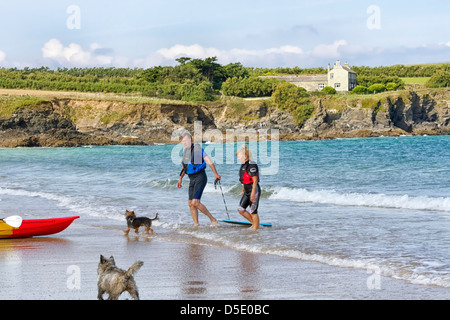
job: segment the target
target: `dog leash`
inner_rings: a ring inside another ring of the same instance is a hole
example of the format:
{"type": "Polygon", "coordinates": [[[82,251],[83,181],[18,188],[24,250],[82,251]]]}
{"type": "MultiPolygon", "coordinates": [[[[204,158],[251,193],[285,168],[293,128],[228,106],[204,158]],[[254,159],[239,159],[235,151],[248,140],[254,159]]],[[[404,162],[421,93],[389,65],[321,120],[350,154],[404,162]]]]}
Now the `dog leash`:
{"type": "Polygon", "coordinates": [[[228,218],[230,221],[230,218],[227,207],[225,199],[221,185],[220,180],[218,179],[216,179],[214,183],[215,188],[216,190],[216,186],[218,183],[222,194],[222,196],[225,207],[228,218]]]}

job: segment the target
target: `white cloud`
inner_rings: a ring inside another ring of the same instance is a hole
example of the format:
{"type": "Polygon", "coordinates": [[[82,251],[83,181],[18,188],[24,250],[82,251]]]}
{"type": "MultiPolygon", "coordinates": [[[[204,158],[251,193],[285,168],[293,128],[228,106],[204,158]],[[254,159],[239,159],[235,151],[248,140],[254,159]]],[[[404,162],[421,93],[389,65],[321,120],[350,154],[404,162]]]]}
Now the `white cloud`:
{"type": "Polygon", "coordinates": [[[324,58],[330,58],[337,59],[341,57],[340,49],[348,45],[347,41],[345,40],[340,40],[336,41],[332,44],[321,44],[317,46],[313,49],[311,54],[313,57],[324,58]]]}
{"type": "Polygon", "coordinates": [[[176,64],[175,59],[185,56],[192,58],[199,58],[203,59],[209,57],[216,56],[219,62],[223,64],[238,62],[248,66],[307,66],[322,65],[335,59],[341,58],[343,52],[356,49],[348,45],[347,40],[340,40],[330,44],[322,44],[318,45],[311,50],[307,51],[298,46],[288,45],[278,47],[263,49],[256,49],[252,50],[248,49],[236,48],[225,50],[211,47],[205,48],[198,44],[190,45],[185,45],[177,44],[169,48],[161,48],[144,59],[136,59],[134,62],[136,66],[149,67],[157,65],[172,65],[176,64]]]}
{"type": "Polygon", "coordinates": [[[168,48],[163,48],[155,52],[166,59],[176,60],[175,59],[183,56],[187,56],[193,58],[205,58],[214,56],[218,56],[221,54],[220,50],[213,48],[204,48],[197,44],[192,45],[188,46],[178,44],[168,48]]]}
{"type": "MultiPolygon", "coordinates": [[[[336,60],[347,60],[351,65],[386,64],[392,63],[385,60],[386,49],[349,43],[345,39],[337,40],[331,43],[322,43],[307,49],[294,45],[290,45],[261,49],[251,49],[241,48],[221,49],[214,47],[204,47],[199,44],[186,45],[178,44],[157,50],[144,57],[126,57],[116,55],[112,49],[103,47],[97,43],[93,43],[88,46],[72,43],[66,46],[57,39],[49,39],[42,48],[42,55],[45,61],[61,66],[74,67],[98,66],[133,67],[147,68],[160,65],[164,66],[177,64],[176,59],[183,56],[202,59],[215,56],[221,64],[240,62],[245,66],[258,67],[316,67],[320,66],[325,67],[328,63],[332,63],[336,60]]],[[[450,43],[440,43],[440,48],[446,52],[449,50],[450,43]]],[[[0,50],[0,61],[5,59],[0,50]]],[[[395,52],[389,56],[399,56],[395,52]]],[[[404,50],[400,51],[405,54],[404,50]]]]}
{"type": "Polygon", "coordinates": [[[2,51],[0,49],[0,62],[3,62],[5,60],[6,56],[6,54],[2,51]]]}
{"type": "Polygon", "coordinates": [[[450,41],[446,42],[439,42],[438,45],[440,47],[450,47],[450,41]]]}
{"type": "Polygon", "coordinates": [[[258,57],[263,57],[272,54],[280,55],[289,54],[301,54],[304,52],[301,48],[294,46],[283,46],[279,48],[273,48],[258,50],[238,49],[238,48],[227,50],[222,50],[215,48],[205,48],[197,44],[187,46],[178,44],[168,48],[164,48],[160,49],[155,53],[161,57],[162,59],[173,60],[180,57],[185,56],[193,58],[204,58],[216,56],[221,60],[225,60],[226,63],[240,58],[244,59],[258,57]]]}
{"type": "Polygon", "coordinates": [[[89,49],[85,50],[78,44],[72,43],[66,47],[57,39],[53,38],[44,44],[42,50],[43,58],[51,59],[64,66],[73,66],[110,65],[113,61],[113,57],[109,55],[98,54],[95,52],[102,48],[99,44],[95,43],[90,45],[89,49]]]}

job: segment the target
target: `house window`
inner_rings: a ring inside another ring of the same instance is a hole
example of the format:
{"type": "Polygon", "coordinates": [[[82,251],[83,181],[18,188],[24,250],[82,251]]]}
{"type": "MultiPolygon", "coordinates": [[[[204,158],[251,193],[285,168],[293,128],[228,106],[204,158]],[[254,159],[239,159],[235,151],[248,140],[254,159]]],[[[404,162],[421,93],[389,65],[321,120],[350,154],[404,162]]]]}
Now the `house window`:
{"type": "Polygon", "coordinates": [[[341,87],[340,83],[335,83],[334,86],[335,90],[337,88],[340,88],[341,87]]]}
{"type": "Polygon", "coordinates": [[[319,85],[318,83],[318,88],[319,92],[321,90],[326,86],[322,83],[321,83],[319,85]]]}
{"type": "Polygon", "coordinates": [[[330,79],[334,79],[334,73],[330,73],[330,79]]]}

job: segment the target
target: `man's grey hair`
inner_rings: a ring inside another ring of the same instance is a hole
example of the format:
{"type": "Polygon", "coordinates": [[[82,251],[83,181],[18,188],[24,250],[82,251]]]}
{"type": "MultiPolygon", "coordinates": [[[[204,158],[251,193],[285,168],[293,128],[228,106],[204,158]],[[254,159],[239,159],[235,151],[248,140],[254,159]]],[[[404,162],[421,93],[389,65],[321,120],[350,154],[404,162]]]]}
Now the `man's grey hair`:
{"type": "Polygon", "coordinates": [[[180,136],[180,140],[184,139],[185,137],[189,137],[190,139],[191,140],[192,140],[192,136],[188,131],[184,131],[180,136]]]}

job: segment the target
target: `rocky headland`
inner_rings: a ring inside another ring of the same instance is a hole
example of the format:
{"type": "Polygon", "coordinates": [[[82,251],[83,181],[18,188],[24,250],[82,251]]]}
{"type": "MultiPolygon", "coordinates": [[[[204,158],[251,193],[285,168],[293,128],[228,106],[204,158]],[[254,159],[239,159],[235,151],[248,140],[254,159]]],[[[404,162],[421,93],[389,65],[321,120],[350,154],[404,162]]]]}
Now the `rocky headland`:
{"type": "Polygon", "coordinates": [[[279,129],[281,140],[321,139],[407,135],[443,135],[450,134],[450,90],[446,88],[387,92],[374,95],[311,95],[311,101],[315,108],[313,115],[302,124],[297,123],[292,114],[277,108],[270,99],[248,100],[227,97],[215,102],[204,104],[197,104],[166,100],[162,101],[139,98],[87,95],[64,94],[56,92],[25,91],[19,90],[0,90],[0,147],[73,147],[85,145],[110,145],[117,144],[140,145],[159,143],[173,143],[172,133],[184,129],[193,130],[194,121],[202,121],[202,129],[217,129],[225,133],[226,129],[260,129],[279,129]]]}

